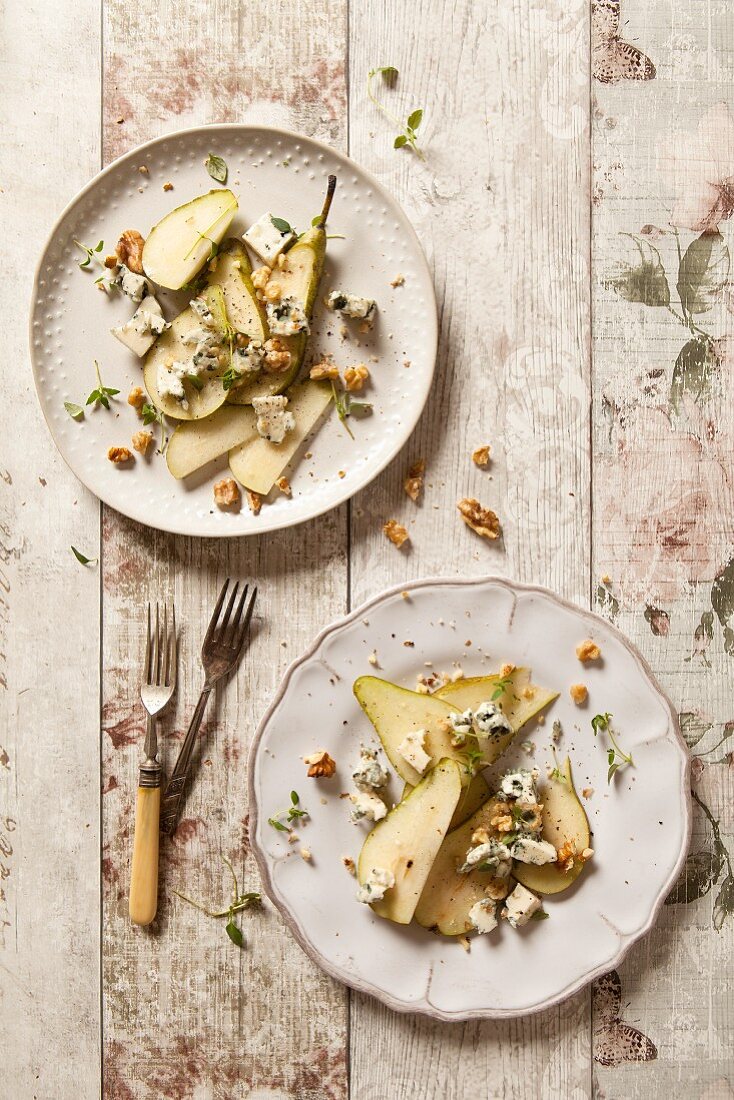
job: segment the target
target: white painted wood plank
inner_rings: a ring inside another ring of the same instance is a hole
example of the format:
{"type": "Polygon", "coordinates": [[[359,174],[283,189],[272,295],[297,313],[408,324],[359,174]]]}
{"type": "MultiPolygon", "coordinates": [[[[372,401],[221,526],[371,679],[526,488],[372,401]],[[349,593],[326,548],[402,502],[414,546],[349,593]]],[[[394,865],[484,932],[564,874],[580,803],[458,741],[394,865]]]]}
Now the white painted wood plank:
{"type": "MultiPolygon", "coordinates": [[[[594,86],[594,572],[611,576],[613,599],[601,602],[644,653],[685,720],[694,755],[694,792],[718,824],[719,838],[704,810],[696,804],[692,845],[700,871],[691,863],[686,884],[691,901],[665,907],[657,926],[620,967],[622,1019],[649,1039],[655,1048],[609,1022],[607,1002],[595,1015],[595,1094],[630,1098],[684,1096],[699,1100],[723,1100],[731,1095],[734,1003],[729,979],[734,941],[734,917],[715,903],[723,892],[734,843],[731,756],[731,655],[724,648],[730,590],[725,569],[733,554],[731,461],[734,420],[730,380],[731,315],[722,303],[695,317],[695,323],[718,340],[711,368],[700,389],[689,387],[676,412],[674,381],[676,358],[693,335],[666,308],[623,299],[639,297],[629,280],[641,258],[632,233],[653,261],[647,275],[652,299],[660,287],[660,271],[653,276],[657,253],[666,272],[672,307],[680,314],[677,247],[669,222],[677,223],[683,250],[697,237],[686,213],[706,201],[701,178],[714,182],[734,172],[734,123],[725,121],[734,73],[734,10],[713,0],[654,0],[644,5],[627,2],[623,6],[620,34],[650,57],[657,71],[653,80],[594,86]],[[719,167],[706,166],[708,144],[719,167]],[[667,232],[640,233],[648,225],[667,232]]],[[[734,235],[726,219],[719,228],[733,250],[734,235]]]]}
{"type": "Polygon", "coordinates": [[[99,802],[98,569],[79,565],[69,549],[73,542],[90,557],[98,555],[98,505],[74,478],[56,451],[37,404],[28,354],[26,319],[35,262],[60,209],[99,167],[99,3],[59,0],[51,22],[43,5],[4,5],[0,33],[0,83],[3,89],[4,116],[0,154],[0,221],[6,293],[0,307],[5,348],[0,388],[0,605],[0,1028],[3,1050],[0,1092],[6,1097],[96,1097],[99,1089],[99,802]]]}
{"type": "MultiPolygon", "coordinates": [[[[172,895],[174,889],[219,903],[231,888],[219,855],[231,858],[248,888],[258,888],[256,871],[247,847],[246,757],[250,737],[288,663],[325,622],[346,610],[346,508],[314,523],[270,537],[213,542],[161,536],[105,512],[104,697],[104,855],[105,859],[104,982],[105,1096],[153,1100],[296,1096],[305,1100],[343,1100],[347,1091],[346,1049],[347,993],[307,960],[270,906],[241,918],[247,944],[242,952],[229,941],[223,928],[172,895]],[[130,671],[139,669],[144,600],[155,595],[174,597],[184,625],[181,686],[175,716],[165,723],[164,758],[170,769],[200,687],[199,647],[218,589],[226,574],[259,583],[257,639],[238,676],[210,704],[200,766],[177,836],[163,847],[159,916],[150,934],[131,928],[126,914],[133,799],[142,742],[142,727],[130,671]]],[[[107,158],[158,133],[195,123],[231,121],[278,124],[345,145],[345,6],[320,0],[300,5],[295,19],[291,5],[257,3],[182,6],[168,1],[151,12],[108,0],[105,25],[105,129],[107,158]],[[181,44],[160,54],[159,39],[181,44]]]]}
{"type": "MultiPolygon", "coordinates": [[[[590,550],[589,469],[589,252],[588,11],[585,3],[425,3],[407,5],[353,4],[350,16],[350,152],[402,199],[432,263],[441,318],[441,347],[433,393],[415,436],[389,470],[353,502],[352,597],[355,604],[390,583],[422,575],[506,573],[523,580],[543,582],[587,607],[590,550]],[[364,96],[367,71],[377,65],[395,65],[401,73],[395,90],[381,89],[388,104],[404,116],[415,107],[426,108],[421,132],[426,162],[391,147],[395,132],[364,96]],[[501,543],[483,542],[460,521],[455,504],[463,496],[475,496],[498,513],[505,532],[501,543]],[[425,497],[416,507],[401,487],[409,462],[420,455],[428,461],[425,497]],[[383,536],[381,526],[391,516],[406,524],[413,540],[409,553],[397,551],[383,536]],[[494,460],[486,472],[471,464],[473,449],[490,442],[494,460]]],[[[353,1096],[370,1100],[389,1095],[462,1098],[467,1095],[584,1098],[590,1093],[590,1017],[588,992],[557,1009],[524,1021],[449,1026],[393,1014],[363,997],[353,997],[351,1041],[353,1096]]],[[[395,292],[410,302],[409,285],[395,292]]]]}

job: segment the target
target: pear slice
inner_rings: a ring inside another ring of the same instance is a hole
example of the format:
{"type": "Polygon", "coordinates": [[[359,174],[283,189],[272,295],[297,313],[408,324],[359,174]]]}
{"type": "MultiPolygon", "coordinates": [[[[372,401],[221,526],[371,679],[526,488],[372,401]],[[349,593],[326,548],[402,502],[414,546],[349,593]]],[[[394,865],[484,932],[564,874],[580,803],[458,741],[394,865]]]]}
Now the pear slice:
{"type": "Polygon", "coordinates": [[[257,434],[231,449],[229,456],[230,470],[237,480],[247,488],[262,495],[267,495],[309,433],[313,430],[330,404],[333,395],[330,387],[324,383],[307,381],[293,388],[289,395],[288,411],[292,412],[295,418],[296,426],[279,445],[272,443],[257,434]]]}
{"type": "MultiPolygon", "coordinates": [[[[543,826],[542,837],[558,850],[567,842],[571,842],[577,854],[590,847],[590,830],[587,816],[574,787],[570,761],[568,756],[560,770],[562,778],[553,777],[540,786],[538,798],[543,805],[543,826]]],[[[585,864],[577,858],[569,871],[563,871],[557,864],[551,863],[538,866],[516,862],[513,875],[524,887],[542,895],[559,893],[567,889],[578,877],[585,864]]]]}
{"type": "Polygon", "coordinates": [[[531,683],[530,669],[524,668],[515,668],[509,677],[502,681],[499,674],[482,677],[465,678],[446,685],[438,690],[435,695],[463,711],[468,708],[474,710],[483,702],[489,700],[497,703],[512,726],[512,731],[488,744],[484,753],[484,764],[493,764],[502,754],[522,727],[558,696],[558,692],[552,692],[531,683]],[[493,696],[503,682],[507,686],[494,701],[493,696]]]}
{"type": "Polygon", "coordinates": [[[475,870],[463,875],[456,869],[465,862],[473,833],[481,826],[491,835],[499,839],[500,835],[491,827],[491,820],[500,804],[496,798],[489,798],[465,823],[448,834],[440,848],[430,872],[414,914],[417,922],[424,927],[437,930],[448,936],[464,934],[473,928],[467,914],[474,904],[485,897],[485,888],[493,877],[492,872],[475,870]]]}
{"type": "Polygon", "coordinates": [[[252,283],[250,261],[246,250],[240,241],[235,238],[231,238],[225,242],[217,256],[212,262],[208,281],[221,286],[229,322],[235,331],[244,334],[254,341],[263,344],[267,341],[269,334],[264,307],[257,297],[252,283]]]}
{"type": "Polygon", "coordinates": [[[395,806],[368,834],[358,859],[358,881],[363,885],[373,869],[383,869],[391,872],[395,880],[394,886],[387,891],[383,899],[371,904],[376,915],[400,924],[409,924],[437,854],[447,832],[451,818],[461,793],[461,769],[455,760],[442,759],[418,784],[405,799],[395,806]]]}
{"type": "MultiPolygon", "coordinates": [[[[453,815],[450,825],[450,830],[457,828],[461,825],[485,803],[490,796],[490,788],[482,774],[478,772],[470,781],[468,785],[463,788],[462,793],[453,815]]],[[[410,784],[406,783],[400,799],[405,799],[412,788],[410,784]]]]}
{"type": "MultiPolygon", "coordinates": [[[[192,331],[201,327],[201,320],[192,308],[188,307],[171,322],[171,326],[158,339],[145,358],[144,367],[144,381],[147,392],[154,405],[166,415],[181,420],[197,420],[210,415],[225,402],[227,394],[220,379],[226,367],[201,377],[198,385],[187,381],[183,382],[188,408],[184,408],[180,401],[173,396],[160,394],[158,387],[158,374],[160,366],[165,366],[168,359],[184,362],[191,359],[192,348],[183,341],[192,331]]],[[[215,318],[225,322],[222,290],[219,286],[209,286],[200,295],[206,299],[215,318]]]]}
{"type": "Polygon", "coordinates": [[[467,786],[472,776],[467,763],[467,747],[477,749],[476,739],[468,738],[466,746],[456,747],[451,744],[451,733],[447,719],[457,709],[443,699],[415,692],[374,676],[361,676],[354,682],[353,691],[360,705],[376,730],[388,758],[400,777],[414,788],[421,780],[421,774],[403,758],[398,749],[408,733],[425,729],[424,749],[431,759],[429,767],[445,757],[459,762],[463,786],[467,786]]]}
{"type": "Polygon", "coordinates": [[[257,438],[254,413],[250,408],[224,405],[204,419],[187,422],[179,425],[172,434],[166,450],[166,460],[170,473],[177,479],[184,478],[245,440],[257,438]]]}
{"type": "Polygon", "coordinates": [[[218,245],[224,238],[238,208],[237,198],[229,189],[210,191],[171,211],[152,228],[144,245],[142,262],[145,273],[154,283],[176,291],[193,280],[211,254],[213,244],[218,245]]]}

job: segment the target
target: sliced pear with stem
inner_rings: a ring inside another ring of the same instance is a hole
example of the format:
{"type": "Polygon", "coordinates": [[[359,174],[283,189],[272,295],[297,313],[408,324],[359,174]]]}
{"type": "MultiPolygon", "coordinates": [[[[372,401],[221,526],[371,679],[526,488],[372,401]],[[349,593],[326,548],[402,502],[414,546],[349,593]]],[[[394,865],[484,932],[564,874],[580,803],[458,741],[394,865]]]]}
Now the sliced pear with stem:
{"type": "Polygon", "coordinates": [[[288,411],[293,413],[296,425],[280,444],[274,444],[256,434],[231,450],[229,456],[230,470],[237,480],[247,488],[262,495],[267,495],[308,435],[316,426],[330,404],[333,396],[330,387],[323,383],[308,381],[292,388],[289,395],[288,411]]]}
{"type": "Polygon", "coordinates": [[[237,198],[229,189],[210,191],[171,211],[152,228],[144,245],[142,260],[145,275],[159,285],[176,291],[192,281],[212,254],[212,245],[218,245],[224,238],[238,208],[237,198]]]}
{"type": "Polygon", "coordinates": [[[247,439],[257,438],[254,413],[250,408],[224,405],[204,419],[179,424],[172,434],[166,450],[166,459],[169,470],[175,478],[182,479],[229,451],[233,447],[247,439]]]}
{"type": "MultiPolygon", "coordinates": [[[[561,776],[555,775],[540,785],[538,798],[543,805],[543,824],[542,837],[558,850],[570,842],[577,857],[590,846],[590,830],[587,816],[574,787],[570,760],[567,756],[564,764],[558,770],[561,776]]],[[[516,863],[513,875],[524,887],[542,895],[559,893],[567,889],[581,874],[585,863],[579,858],[574,858],[572,867],[565,872],[556,862],[538,866],[530,864],[516,863]]]]}
{"type": "Polygon", "coordinates": [[[374,869],[388,870],[394,877],[394,886],[388,889],[383,899],[372,903],[372,908],[377,915],[400,924],[409,924],[447,830],[461,792],[461,769],[455,760],[442,759],[395,808],[368,833],[359,857],[357,874],[360,884],[364,884],[374,869]]]}
{"type": "Polygon", "coordinates": [[[507,805],[492,797],[484,803],[464,824],[448,833],[437,854],[414,914],[417,922],[424,927],[438,930],[446,935],[459,935],[471,930],[472,926],[468,917],[469,911],[476,902],[486,897],[485,889],[494,876],[493,872],[473,870],[465,874],[459,873],[458,868],[464,863],[475,831],[482,826],[490,835],[500,840],[500,836],[490,823],[499,808],[507,805]]]}
{"type": "Polygon", "coordinates": [[[425,730],[424,749],[431,759],[429,767],[444,758],[456,760],[460,765],[462,784],[467,787],[472,777],[472,771],[468,764],[467,748],[477,749],[476,739],[468,738],[466,746],[456,747],[451,743],[451,729],[448,722],[449,716],[457,711],[455,707],[434,695],[427,695],[415,692],[374,676],[361,676],[354,682],[353,691],[360,705],[376,730],[388,758],[400,777],[413,787],[421,781],[421,774],[403,758],[398,749],[408,733],[425,730]]]}

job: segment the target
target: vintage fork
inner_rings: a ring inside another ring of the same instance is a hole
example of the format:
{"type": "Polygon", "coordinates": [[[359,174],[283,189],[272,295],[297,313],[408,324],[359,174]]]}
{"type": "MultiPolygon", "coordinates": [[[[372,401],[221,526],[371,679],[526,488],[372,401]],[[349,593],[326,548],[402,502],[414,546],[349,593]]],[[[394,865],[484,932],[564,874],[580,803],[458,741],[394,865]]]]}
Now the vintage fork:
{"type": "Polygon", "coordinates": [[[230,583],[228,578],[222,588],[209,624],[202,647],[202,660],[205,676],[204,685],[174,768],[166,786],[161,812],[160,830],[169,836],[175,829],[183,798],[193,748],[213,686],[235,667],[243,651],[258,589],[254,587],[248,602],[249,585],[245,585],[233,616],[232,614],[238,592],[239,582],[234,583],[221,623],[219,619],[230,583]]]}
{"type": "Polygon", "coordinates": [[[154,919],[157,907],[160,804],[162,769],[157,757],[157,716],[172,698],[176,687],[177,651],[175,608],[171,607],[171,627],[169,631],[168,608],[164,604],[162,629],[158,602],[156,603],[155,630],[151,632],[151,607],[148,603],[144,682],[141,689],[141,698],[147,713],[147,725],[143,762],[140,767],[137,800],[129,902],[129,914],[133,923],[146,926],[154,919]]]}

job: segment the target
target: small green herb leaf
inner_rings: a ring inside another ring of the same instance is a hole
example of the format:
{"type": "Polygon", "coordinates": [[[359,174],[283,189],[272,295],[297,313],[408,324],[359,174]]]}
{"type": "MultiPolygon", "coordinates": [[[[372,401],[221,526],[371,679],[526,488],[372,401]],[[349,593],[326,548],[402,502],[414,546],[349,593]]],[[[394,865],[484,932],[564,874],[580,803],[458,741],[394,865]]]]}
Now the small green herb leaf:
{"type": "Polygon", "coordinates": [[[240,929],[231,917],[226,926],[226,932],[232,942],[239,947],[244,947],[244,937],[240,929]]]}
{"type": "Polygon", "coordinates": [[[289,831],[286,825],[281,822],[275,817],[268,818],[268,824],[275,829],[279,831],[283,831],[287,832],[289,831]]]}
{"type": "Polygon", "coordinates": [[[295,806],[299,804],[299,796],[295,791],[291,791],[290,794],[291,803],[295,806]]]}
{"type": "Polygon", "coordinates": [[[423,109],[415,109],[409,116],[407,122],[407,128],[415,133],[415,132],[421,123],[423,115],[423,109]]]}
{"type": "Polygon", "coordinates": [[[408,138],[406,134],[400,134],[394,139],[393,148],[397,149],[401,148],[407,144],[408,138]]]}
{"type": "Polygon", "coordinates": [[[233,367],[231,367],[226,370],[221,379],[224,391],[228,391],[244,377],[244,374],[233,367]]]}
{"type": "MultiPolygon", "coordinates": [[[[285,220],[271,215],[271,221],[275,228],[283,235],[295,232],[289,223],[285,220]]],[[[314,221],[312,221],[312,225],[319,224],[320,216],[314,221]]]]}
{"type": "Polygon", "coordinates": [[[97,558],[90,559],[83,554],[76,548],[72,544],[71,549],[77,560],[83,565],[96,564],[98,560],[97,558]]]}
{"type": "Polygon", "coordinates": [[[75,246],[85,253],[85,258],[77,265],[82,269],[88,269],[93,261],[100,262],[95,256],[104,248],[104,243],[101,239],[96,246],[92,247],[87,246],[75,238],[72,239],[75,246]]]}
{"type": "Polygon", "coordinates": [[[67,413],[74,419],[78,421],[82,419],[84,415],[84,408],[75,403],[68,401],[64,401],[64,407],[67,413]]]}
{"type": "Polygon", "coordinates": [[[598,734],[599,730],[606,730],[613,715],[606,711],[604,714],[598,714],[593,717],[591,721],[591,725],[595,736],[598,734]]]}
{"type": "Polygon", "coordinates": [[[540,921],[548,919],[550,914],[546,910],[541,909],[532,914],[531,920],[540,921]]]}
{"type": "Polygon", "coordinates": [[[204,387],[204,381],[197,375],[186,375],[185,380],[196,389],[199,393],[204,387]]]}
{"type": "Polygon", "coordinates": [[[348,415],[361,419],[370,416],[373,411],[373,407],[372,403],[359,401],[350,400],[348,404],[348,415]]]}
{"type": "Polygon", "coordinates": [[[91,392],[86,401],[86,405],[94,405],[101,404],[105,409],[110,410],[109,397],[113,397],[119,394],[119,389],[105,387],[102,382],[99,365],[95,359],[94,363],[98,382],[98,386],[91,392]]]}
{"type": "Polygon", "coordinates": [[[210,152],[205,162],[205,166],[208,173],[214,180],[223,184],[226,182],[228,174],[228,168],[226,163],[223,158],[210,152]]]}

